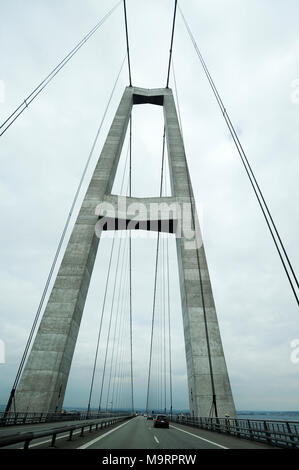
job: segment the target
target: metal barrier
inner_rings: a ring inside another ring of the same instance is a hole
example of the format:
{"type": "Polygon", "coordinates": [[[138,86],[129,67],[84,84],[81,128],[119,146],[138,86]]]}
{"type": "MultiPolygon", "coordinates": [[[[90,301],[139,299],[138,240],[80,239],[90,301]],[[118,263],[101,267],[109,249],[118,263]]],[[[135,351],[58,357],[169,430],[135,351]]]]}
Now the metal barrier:
{"type": "Polygon", "coordinates": [[[105,412],[95,413],[79,412],[41,413],[19,412],[0,412],[0,427],[5,426],[31,424],[44,423],[55,422],[93,419],[114,417],[115,416],[127,415],[127,411],[119,411],[121,412],[109,413],[105,412]]]}
{"type": "Polygon", "coordinates": [[[270,445],[287,448],[299,448],[299,422],[293,421],[265,420],[244,419],[224,418],[190,417],[178,416],[172,418],[171,421],[216,432],[225,433],[232,435],[236,437],[249,439],[265,443],[270,445]]]}
{"type": "Polygon", "coordinates": [[[24,442],[24,449],[28,449],[31,441],[37,439],[44,437],[52,436],[51,443],[50,447],[55,447],[56,438],[58,434],[69,433],[69,437],[68,440],[72,440],[73,432],[76,430],[81,429],[80,437],[84,435],[84,428],[89,428],[90,433],[95,425],[95,430],[104,428],[123,420],[132,418],[132,415],[128,416],[122,416],[92,420],[85,421],[81,423],[65,426],[55,427],[49,428],[51,429],[37,430],[32,432],[28,432],[13,434],[7,436],[1,437],[0,442],[0,447],[6,447],[15,444],[24,442]]]}

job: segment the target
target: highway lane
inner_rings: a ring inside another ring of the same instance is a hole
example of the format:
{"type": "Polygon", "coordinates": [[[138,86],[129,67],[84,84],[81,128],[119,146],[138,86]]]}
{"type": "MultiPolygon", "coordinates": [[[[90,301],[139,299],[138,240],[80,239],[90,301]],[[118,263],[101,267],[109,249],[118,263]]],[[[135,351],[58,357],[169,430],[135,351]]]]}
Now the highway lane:
{"type": "Polygon", "coordinates": [[[77,447],[79,449],[220,449],[225,447],[208,440],[200,438],[192,433],[191,429],[187,432],[182,430],[175,425],[171,424],[169,429],[165,428],[154,428],[152,420],[147,420],[143,416],[139,416],[122,424],[102,435],[97,437],[82,445],[77,447]]]}
{"type": "MultiPolygon", "coordinates": [[[[86,420],[75,420],[71,421],[54,422],[44,423],[38,423],[31,425],[24,425],[8,426],[0,428],[0,443],[3,438],[16,435],[22,436],[22,434],[26,434],[29,432],[41,432],[49,430],[53,428],[57,429],[75,425],[77,424],[81,425],[85,424],[85,436],[87,432],[88,433],[90,421],[86,420]]],[[[39,447],[45,443],[47,448],[50,444],[53,436],[45,436],[38,438],[34,439],[31,441],[29,446],[30,448],[39,447]]],[[[7,446],[1,448],[14,449],[22,449],[24,446],[24,441],[7,446]]],[[[69,432],[65,432],[57,435],[56,440],[59,441],[69,437],[69,432]]],[[[81,429],[73,431],[73,437],[81,435],[81,429]]],[[[102,418],[102,421],[105,422],[107,418],[102,418]]],[[[107,428],[103,428],[103,431],[107,428]]],[[[94,430],[94,424],[93,427],[94,430]]]]}
{"type": "MultiPolygon", "coordinates": [[[[90,432],[87,429],[83,436],[80,435],[80,431],[74,431],[73,438],[70,442],[68,433],[57,436],[55,447],[59,449],[142,449],[148,450],[171,449],[271,449],[276,448],[266,444],[243,439],[228,435],[190,427],[175,423],[170,423],[170,428],[153,428],[153,421],[149,420],[142,416],[138,416],[130,420],[121,421],[109,427],[90,432]]],[[[46,437],[33,440],[30,444],[30,449],[48,449],[51,442],[51,437],[46,437]]],[[[19,449],[23,447],[20,443],[5,448],[10,448],[19,449]]]]}

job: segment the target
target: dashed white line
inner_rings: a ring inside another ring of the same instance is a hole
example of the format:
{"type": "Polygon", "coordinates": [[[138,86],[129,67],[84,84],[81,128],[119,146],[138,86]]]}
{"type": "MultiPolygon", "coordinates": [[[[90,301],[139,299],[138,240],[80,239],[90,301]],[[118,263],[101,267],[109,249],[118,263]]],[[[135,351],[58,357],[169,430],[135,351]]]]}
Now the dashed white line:
{"type": "Polygon", "coordinates": [[[224,449],[229,449],[226,447],[221,445],[207,439],[201,437],[192,433],[186,431],[176,427],[177,426],[170,425],[170,427],[185,433],[197,438],[214,445],[224,449]]]}
{"type": "Polygon", "coordinates": [[[159,443],[159,442],[158,438],[154,435],[154,439],[157,443],[158,445],[159,443]]]}

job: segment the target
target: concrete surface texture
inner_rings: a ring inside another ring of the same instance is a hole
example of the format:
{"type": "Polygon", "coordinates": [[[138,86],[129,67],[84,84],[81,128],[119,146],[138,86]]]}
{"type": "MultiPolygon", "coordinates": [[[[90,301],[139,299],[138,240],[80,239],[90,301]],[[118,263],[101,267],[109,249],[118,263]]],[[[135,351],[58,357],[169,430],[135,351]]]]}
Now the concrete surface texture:
{"type": "Polygon", "coordinates": [[[150,90],[128,86],[124,92],[90,183],[67,247],[16,394],[16,411],[55,412],[62,408],[68,377],[97,250],[102,229],[114,229],[108,223],[117,221],[124,223],[126,229],[135,228],[129,223],[148,223],[137,228],[175,233],[176,238],[187,366],[190,411],[193,416],[209,416],[215,394],[219,417],[228,414],[235,418],[236,413],[224,356],[213,296],[187,164],[183,142],[172,92],[170,88],[150,90]],[[139,103],[149,103],[163,106],[168,150],[172,196],[168,198],[117,198],[111,192],[132,108],[139,103]],[[145,207],[138,220],[134,219],[133,204],[145,207]],[[149,208],[161,203],[166,204],[153,214],[149,208]],[[107,226],[103,228],[103,220],[106,216],[107,226]],[[108,211],[104,210],[105,204],[109,204],[108,211]]]}

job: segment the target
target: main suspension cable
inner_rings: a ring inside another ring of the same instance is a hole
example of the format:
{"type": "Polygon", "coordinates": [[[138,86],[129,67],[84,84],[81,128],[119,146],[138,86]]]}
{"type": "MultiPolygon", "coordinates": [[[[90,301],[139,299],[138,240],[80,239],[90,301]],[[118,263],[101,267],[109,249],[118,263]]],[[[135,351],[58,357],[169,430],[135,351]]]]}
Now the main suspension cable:
{"type": "Polygon", "coordinates": [[[16,120],[28,107],[31,103],[52,80],[59,72],[70,60],[76,53],[100,27],[105,21],[114,11],[120,4],[122,0],[120,0],[89,32],[64,58],[34,89],[23,101],[8,117],[5,121],[1,124],[0,129],[4,128],[0,134],[0,138],[16,120]]]}
{"type": "Polygon", "coordinates": [[[123,0],[124,12],[125,26],[126,38],[127,52],[128,64],[129,80],[129,84],[130,88],[132,86],[131,71],[130,56],[129,43],[128,28],[127,15],[126,0],[123,0]]]}
{"type": "Polygon", "coordinates": [[[52,277],[61,249],[69,225],[84,179],[94,152],[95,147],[109,108],[113,96],[122,70],[125,61],[124,57],[107,104],[100,124],[95,137],[79,183],[63,230],[59,242],[46,282],[41,298],[34,320],[26,345],[15,379],[6,408],[5,412],[9,411],[20,378],[28,353],[37,324],[52,277]]]}
{"type": "Polygon", "coordinates": [[[170,71],[172,56],[173,42],[174,38],[175,24],[176,18],[177,4],[177,0],[175,0],[174,12],[173,19],[172,28],[171,39],[169,55],[169,59],[167,77],[166,88],[168,88],[170,75],[170,71]]]}
{"type": "Polygon", "coordinates": [[[180,110],[179,99],[177,90],[177,86],[175,70],[174,61],[173,56],[172,58],[172,63],[171,61],[172,67],[173,77],[175,88],[176,102],[177,100],[178,118],[179,118],[180,130],[183,138],[183,136],[182,122],[180,110]]]}
{"type": "Polygon", "coordinates": [[[236,147],[253,189],[266,222],[281,261],[283,266],[292,290],[298,306],[299,306],[299,299],[293,282],[294,280],[298,290],[299,288],[299,283],[285,248],[271,214],[262,192],[243,148],[241,144],[235,129],[228,114],[205,62],[187,22],[180,7],[179,8],[180,12],[191,40],[202,65],[205,73],[224,118],[236,147]],[[282,251],[285,256],[286,261],[293,277],[293,281],[291,278],[284,259],[283,258],[282,251]],[[276,234],[279,244],[279,246],[274,234],[276,234]]]}

